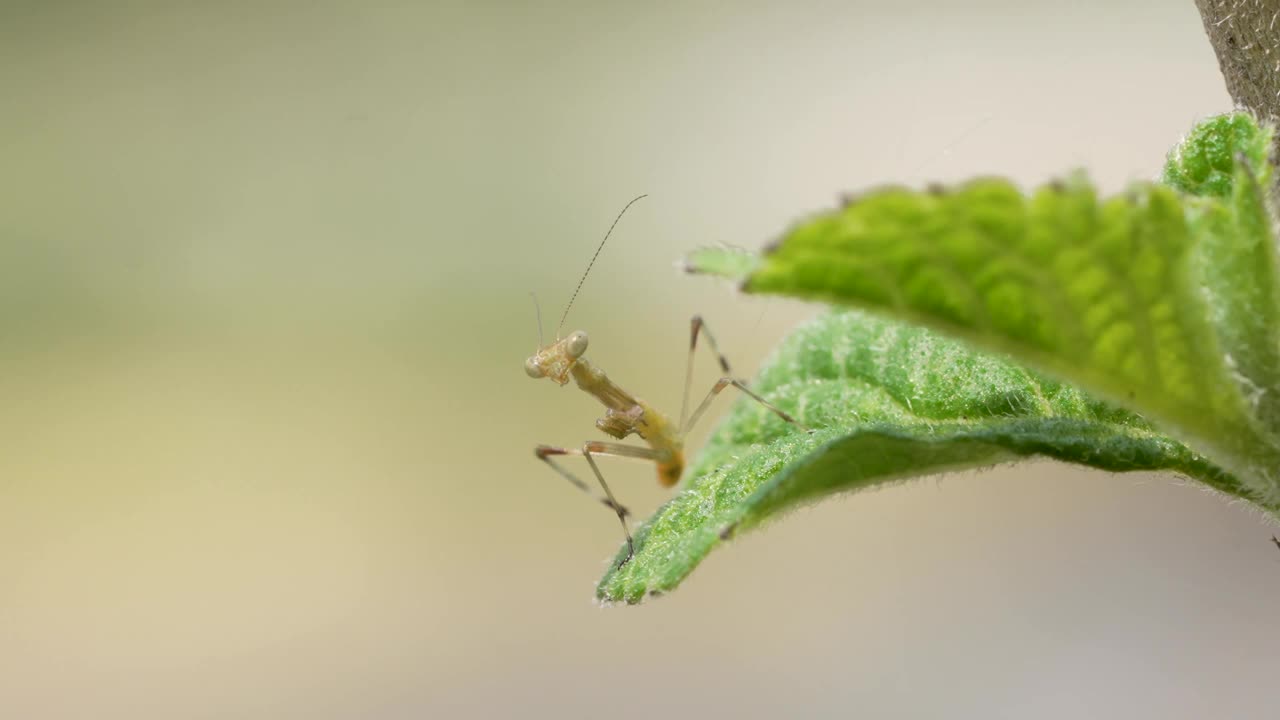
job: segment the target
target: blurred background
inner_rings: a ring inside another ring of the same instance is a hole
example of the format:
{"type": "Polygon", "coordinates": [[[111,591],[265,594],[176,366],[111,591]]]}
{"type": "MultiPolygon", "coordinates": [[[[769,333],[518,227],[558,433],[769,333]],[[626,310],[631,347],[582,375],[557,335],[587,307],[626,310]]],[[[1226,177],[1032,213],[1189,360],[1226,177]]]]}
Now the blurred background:
{"type": "MultiPolygon", "coordinates": [[[[7,3],[0,9],[0,716],[15,718],[681,717],[712,712],[740,717],[1259,717],[1273,715],[1280,660],[1280,557],[1259,515],[1165,476],[1112,476],[1038,462],[827,501],[714,553],[678,592],[638,608],[597,608],[592,588],[621,539],[614,518],[533,459],[535,443],[575,445],[595,436],[599,406],[577,390],[529,380],[520,366],[538,340],[530,291],[539,293],[549,334],[600,237],[624,203],[644,191],[600,257],[566,325],[591,332],[591,356],[625,386],[661,407],[678,409],[689,315],[702,312],[741,372],[750,373],[789,329],[818,308],[743,297],[672,268],[684,251],[707,242],[759,247],[797,217],[862,187],[1004,173],[1028,185],[1082,166],[1109,192],[1158,173],[1165,151],[1199,118],[1231,108],[1193,2],[647,3],[7,3]]],[[[642,516],[666,499],[649,466],[612,463],[606,469],[622,499],[642,516]]],[[[713,362],[701,359],[699,384],[714,380],[713,362]]]]}

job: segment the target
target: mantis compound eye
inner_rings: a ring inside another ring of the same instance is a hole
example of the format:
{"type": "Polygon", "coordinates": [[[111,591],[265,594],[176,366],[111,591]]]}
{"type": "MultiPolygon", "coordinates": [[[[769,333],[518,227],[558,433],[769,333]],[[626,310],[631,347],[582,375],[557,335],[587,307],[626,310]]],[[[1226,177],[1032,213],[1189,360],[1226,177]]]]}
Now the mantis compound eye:
{"type": "Polygon", "coordinates": [[[525,362],[525,370],[528,375],[533,378],[540,378],[545,376],[545,372],[541,365],[540,365],[536,356],[530,356],[525,362]]]}

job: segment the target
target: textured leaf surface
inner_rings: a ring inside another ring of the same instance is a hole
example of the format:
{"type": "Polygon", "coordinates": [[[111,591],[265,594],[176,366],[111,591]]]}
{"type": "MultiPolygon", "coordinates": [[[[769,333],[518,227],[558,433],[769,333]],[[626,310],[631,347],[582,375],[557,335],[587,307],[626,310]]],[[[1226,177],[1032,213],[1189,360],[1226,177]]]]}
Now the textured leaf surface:
{"type": "Polygon", "coordinates": [[[1213,132],[1194,133],[1170,163],[1186,178],[1201,179],[1202,197],[1188,197],[1165,185],[1141,185],[1113,198],[1101,198],[1083,177],[1052,183],[1026,196],[1007,181],[992,179],[924,191],[890,188],[873,191],[832,212],[821,213],[793,227],[745,280],[744,289],[863,306],[941,329],[987,349],[1005,353],[1139,412],[1238,476],[1258,502],[1271,507],[1280,501],[1279,456],[1276,419],[1280,414],[1274,243],[1260,177],[1270,170],[1257,156],[1259,131],[1246,117],[1230,116],[1213,132]]]}
{"type": "Polygon", "coordinates": [[[1189,195],[1187,211],[1190,223],[1199,229],[1201,245],[1194,270],[1205,293],[1212,324],[1218,334],[1224,359],[1261,424],[1275,434],[1280,426],[1280,301],[1275,244],[1265,188],[1271,187],[1273,170],[1267,156],[1271,146],[1271,131],[1260,129],[1248,115],[1234,114],[1213,118],[1196,127],[1184,142],[1171,152],[1164,173],[1165,182],[1189,195]]]}
{"type": "Polygon", "coordinates": [[[1038,455],[1112,471],[1167,470],[1187,475],[1234,496],[1244,492],[1236,479],[1179,443],[1156,432],[1137,416],[1090,398],[1074,388],[982,353],[926,330],[853,311],[829,314],[790,335],[758,379],[756,389],[818,431],[807,434],[746,399],[740,399],[709,441],[680,492],[636,533],[636,556],[622,568],[609,571],[597,589],[603,600],[633,602],[673,588],[716,546],[735,533],[756,526],[786,509],[836,492],[853,491],[924,474],[981,467],[1038,455]]]}

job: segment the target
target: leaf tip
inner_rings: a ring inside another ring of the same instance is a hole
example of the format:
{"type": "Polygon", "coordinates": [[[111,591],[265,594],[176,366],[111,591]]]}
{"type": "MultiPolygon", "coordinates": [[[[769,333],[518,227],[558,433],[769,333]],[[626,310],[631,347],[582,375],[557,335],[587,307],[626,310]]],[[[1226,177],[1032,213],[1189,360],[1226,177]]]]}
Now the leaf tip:
{"type": "Polygon", "coordinates": [[[758,266],[760,258],[754,254],[742,248],[727,246],[710,247],[706,246],[691,251],[681,260],[676,263],[677,267],[687,274],[712,276],[732,280],[739,280],[747,276],[758,266]]]}
{"type": "Polygon", "coordinates": [[[1260,184],[1268,184],[1274,129],[1271,124],[1254,117],[1247,112],[1235,112],[1208,118],[1198,123],[1168,154],[1162,177],[1164,183],[1184,193],[1205,197],[1226,197],[1230,195],[1234,180],[1235,170],[1242,167],[1250,169],[1260,184]]]}
{"type": "Polygon", "coordinates": [[[610,573],[596,590],[596,600],[598,605],[603,608],[613,607],[619,605],[634,606],[640,604],[649,598],[657,598],[666,594],[663,589],[649,587],[643,584],[633,585],[623,583],[617,576],[610,573]]]}

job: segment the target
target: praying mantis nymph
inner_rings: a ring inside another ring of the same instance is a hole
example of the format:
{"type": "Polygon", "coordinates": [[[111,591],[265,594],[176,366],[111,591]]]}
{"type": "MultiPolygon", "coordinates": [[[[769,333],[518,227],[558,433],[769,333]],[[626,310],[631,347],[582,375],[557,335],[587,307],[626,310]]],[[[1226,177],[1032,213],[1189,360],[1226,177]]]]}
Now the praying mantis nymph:
{"type": "Polygon", "coordinates": [[[628,543],[628,553],[618,566],[626,564],[634,554],[634,543],[627,522],[628,511],[617,502],[595,460],[595,456],[613,456],[651,461],[656,464],[659,483],[665,487],[672,487],[680,480],[684,467],[683,445],[686,434],[705,413],[715,396],[728,387],[734,387],[789,423],[804,428],[797,420],[748,388],[745,382],[730,375],[730,365],[699,315],[692,317],[686,376],[679,423],[613,382],[603,371],[584,357],[588,344],[588,334],[580,329],[561,339],[560,331],[582,285],[614,228],[630,206],[647,195],[640,195],[629,202],[617,216],[591,259],[562,315],[554,342],[543,345],[539,311],[539,348],[525,363],[525,371],[532,378],[549,378],[563,387],[572,378],[580,389],[598,399],[606,408],[605,415],[596,421],[596,427],[617,440],[622,440],[635,433],[648,447],[608,441],[587,441],[579,449],[540,445],[535,448],[535,455],[580,490],[594,496],[591,487],[552,459],[556,456],[583,456],[605,494],[597,499],[616,513],[628,543]],[[723,373],[692,413],[688,412],[695,349],[700,335],[705,335],[723,373]]]}

